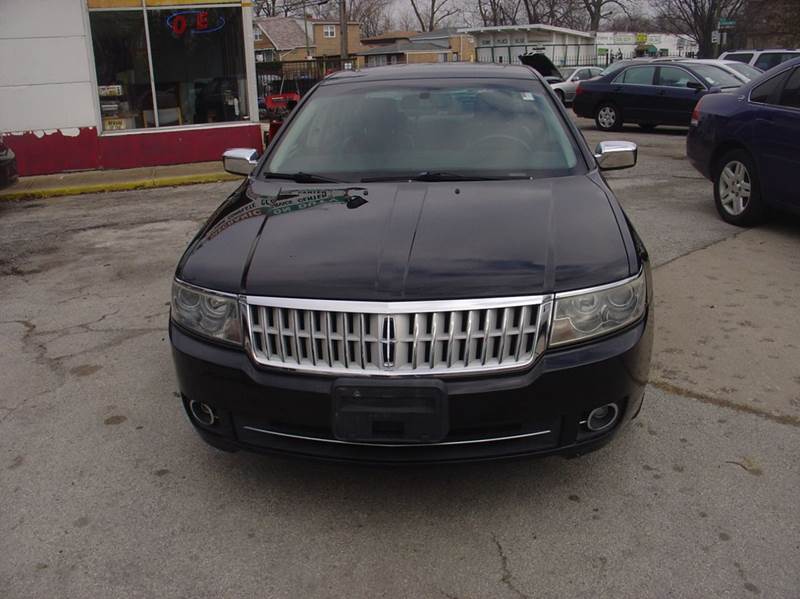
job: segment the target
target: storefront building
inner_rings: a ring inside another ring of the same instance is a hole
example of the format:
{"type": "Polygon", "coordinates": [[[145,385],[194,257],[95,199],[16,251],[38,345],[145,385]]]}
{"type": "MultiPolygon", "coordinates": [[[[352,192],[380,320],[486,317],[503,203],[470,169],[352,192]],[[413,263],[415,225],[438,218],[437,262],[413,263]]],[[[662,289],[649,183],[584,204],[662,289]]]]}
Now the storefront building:
{"type": "Polygon", "coordinates": [[[235,0],[1,0],[0,19],[0,134],[16,154],[21,176],[74,170],[126,168],[216,160],[229,146],[261,147],[261,130],[258,117],[250,1],[235,0]]]}

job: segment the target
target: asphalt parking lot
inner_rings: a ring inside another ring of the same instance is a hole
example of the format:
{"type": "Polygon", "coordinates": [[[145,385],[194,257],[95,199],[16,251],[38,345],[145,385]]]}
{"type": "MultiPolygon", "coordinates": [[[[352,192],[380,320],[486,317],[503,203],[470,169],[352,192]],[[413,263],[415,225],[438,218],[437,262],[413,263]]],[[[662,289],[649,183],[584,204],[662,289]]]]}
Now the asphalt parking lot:
{"type": "Polygon", "coordinates": [[[170,277],[184,245],[235,182],[0,204],[0,496],[0,596],[5,597],[461,597],[796,597],[800,595],[800,520],[796,490],[800,487],[800,321],[796,318],[800,284],[800,221],[785,216],[747,232],[723,223],[714,212],[710,186],[685,161],[682,130],[645,133],[634,127],[608,136],[581,120],[587,140],[628,139],[640,145],[640,164],[608,177],[650,252],[655,267],[657,338],[650,384],[641,416],[605,449],[574,460],[558,458],[440,467],[377,468],[325,464],[213,451],[192,432],[177,398],[166,330],[170,277]]]}

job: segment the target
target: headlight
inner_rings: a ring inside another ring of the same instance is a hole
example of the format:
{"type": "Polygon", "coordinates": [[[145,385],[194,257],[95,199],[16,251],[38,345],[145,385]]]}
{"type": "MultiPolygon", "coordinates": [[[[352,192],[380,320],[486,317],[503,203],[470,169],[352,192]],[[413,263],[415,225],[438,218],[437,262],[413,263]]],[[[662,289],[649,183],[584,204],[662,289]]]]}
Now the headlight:
{"type": "Polygon", "coordinates": [[[590,292],[579,291],[556,294],[554,318],[551,331],[550,346],[557,346],[581,341],[617,330],[638,320],[644,313],[646,305],[646,285],[644,270],[636,278],[617,284],[607,285],[590,292]]]}
{"type": "Polygon", "coordinates": [[[235,296],[213,292],[186,284],[175,280],[172,287],[171,318],[178,324],[205,337],[238,344],[242,344],[242,331],[239,311],[238,300],[235,296]]]}

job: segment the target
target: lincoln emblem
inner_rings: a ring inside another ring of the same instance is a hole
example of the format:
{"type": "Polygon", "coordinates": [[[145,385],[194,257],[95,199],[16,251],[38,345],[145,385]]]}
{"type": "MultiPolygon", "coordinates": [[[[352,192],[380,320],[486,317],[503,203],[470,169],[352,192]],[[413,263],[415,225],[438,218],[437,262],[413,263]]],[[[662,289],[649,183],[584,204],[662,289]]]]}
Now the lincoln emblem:
{"type": "Polygon", "coordinates": [[[381,331],[381,342],[382,360],[384,368],[394,368],[396,345],[396,328],[393,316],[386,316],[383,321],[381,331]]]}

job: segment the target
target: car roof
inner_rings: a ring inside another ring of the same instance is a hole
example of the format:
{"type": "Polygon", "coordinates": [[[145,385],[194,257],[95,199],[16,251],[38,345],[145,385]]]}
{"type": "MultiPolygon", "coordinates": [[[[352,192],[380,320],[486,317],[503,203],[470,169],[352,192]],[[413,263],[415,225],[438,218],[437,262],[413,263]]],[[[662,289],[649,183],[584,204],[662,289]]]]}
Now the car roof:
{"type": "Polygon", "coordinates": [[[794,48],[770,48],[766,49],[752,49],[730,50],[723,53],[725,55],[729,54],[748,53],[778,52],[795,52],[800,53],[800,49],[794,48]]]}
{"type": "Polygon", "coordinates": [[[372,67],[356,70],[340,71],[328,76],[323,80],[323,84],[331,82],[341,83],[347,81],[376,81],[410,79],[443,78],[504,78],[527,79],[541,79],[535,70],[525,65],[485,63],[426,63],[422,64],[412,64],[372,67]]]}

